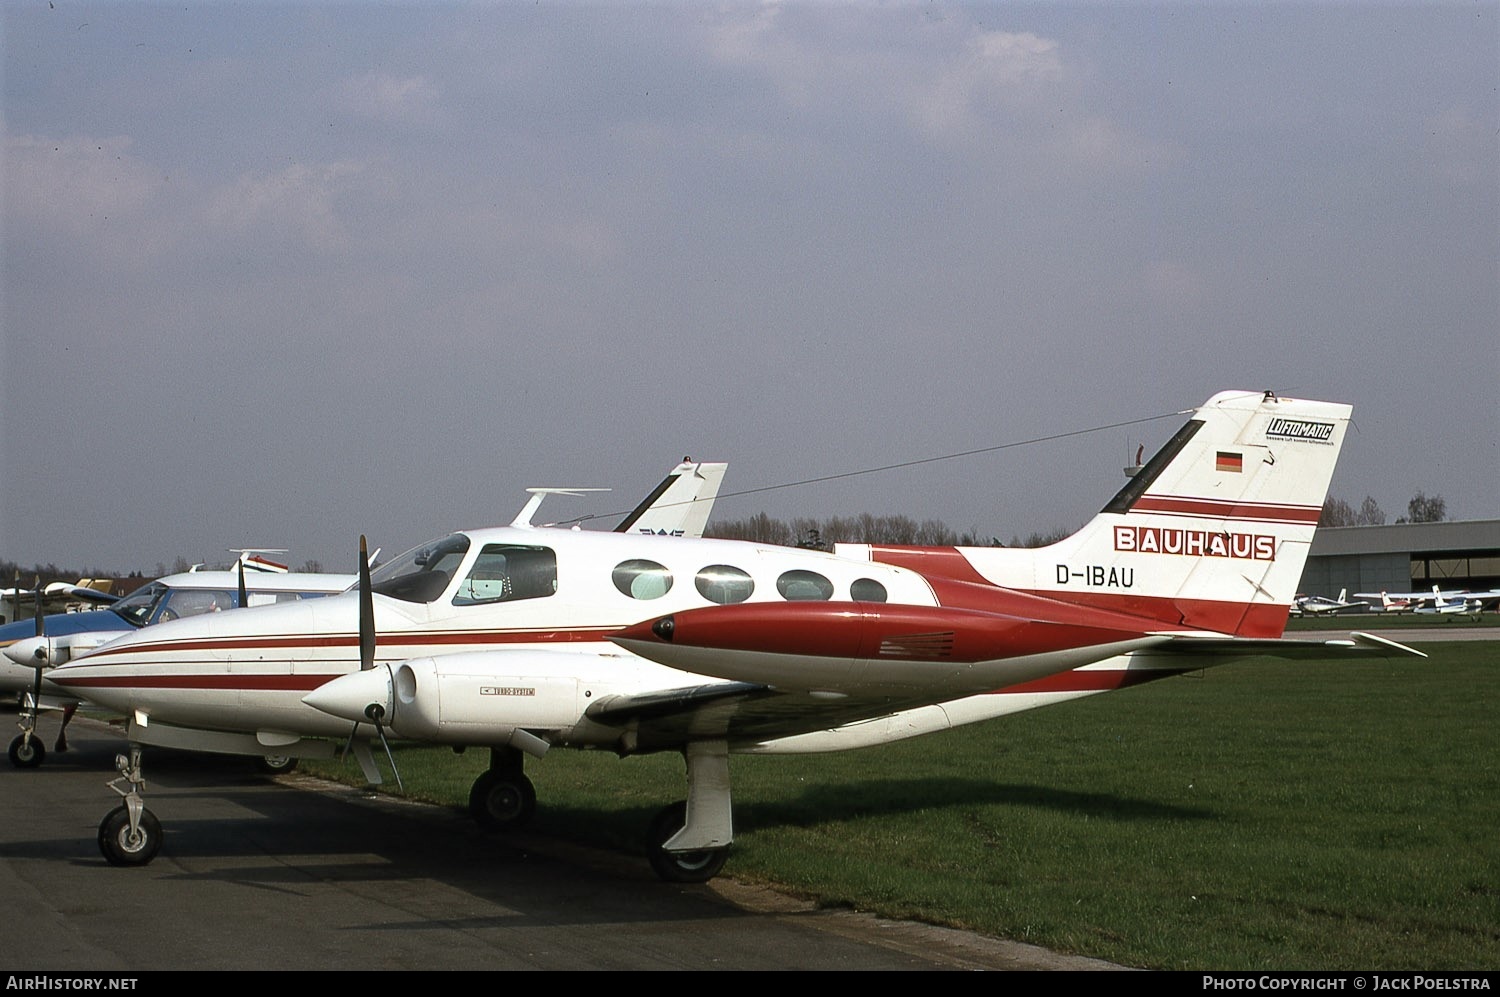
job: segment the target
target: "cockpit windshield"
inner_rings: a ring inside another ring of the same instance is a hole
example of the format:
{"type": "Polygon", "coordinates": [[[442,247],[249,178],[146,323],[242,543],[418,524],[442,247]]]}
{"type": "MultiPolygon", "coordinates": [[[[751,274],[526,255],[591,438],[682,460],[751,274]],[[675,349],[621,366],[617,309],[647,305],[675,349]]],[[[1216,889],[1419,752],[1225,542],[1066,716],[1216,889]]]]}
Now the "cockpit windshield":
{"type": "Polygon", "coordinates": [[[466,535],[457,533],[418,546],[371,572],[371,587],[373,591],[399,600],[416,603],[431,603],[443,593],[469,548],[470,542],[466,535]]]}
{"type": "Polygon", "coordinates": [[[117,601],[108,608],[136,627],[145,626],[152,618],[156,608],[169,590],[167,586],[159,582],[151,582],[117,601]]]}

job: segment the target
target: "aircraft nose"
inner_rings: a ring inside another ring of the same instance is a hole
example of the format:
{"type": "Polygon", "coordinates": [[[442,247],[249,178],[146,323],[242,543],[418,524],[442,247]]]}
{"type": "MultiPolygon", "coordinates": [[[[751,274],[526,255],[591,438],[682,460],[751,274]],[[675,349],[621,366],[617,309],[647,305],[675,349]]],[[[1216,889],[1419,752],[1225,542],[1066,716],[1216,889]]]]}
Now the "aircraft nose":
{"type": "Polygon", "coordinates": [[[331,680],[304,696],[302,701],[307,705],[336,717],[358,723],[367,723],[371,721],[370,707],[379,707],[381,717],[388,717],[392,710],[389,668],[381,666],[352,673],[331,680]]]}

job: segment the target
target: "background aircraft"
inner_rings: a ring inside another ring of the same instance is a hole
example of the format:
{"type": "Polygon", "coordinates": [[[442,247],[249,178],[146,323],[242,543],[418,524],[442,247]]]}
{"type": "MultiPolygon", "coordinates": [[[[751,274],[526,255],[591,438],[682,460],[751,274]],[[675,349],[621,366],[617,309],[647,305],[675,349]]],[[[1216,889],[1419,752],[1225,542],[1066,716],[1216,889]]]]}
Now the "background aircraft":
{"type": "Polygon", "coordinates": [[[1481,592],[1466,590],[1442,590],[1435,584],[1429,592],[1402,592],[1356,593],[1357,598],[1377,599],[1380,603],[1376,608],[1383,612],[1394,613],[1416,613],[1426,615],[1453,615],[1476,614],[1486,607],[1500,602],[1500,589],[1481,592]]]}
{"type": "MultiPolygon", "coordinates": [[[[1279,640],[1348,422],[1349,406],[1227,391],[1208,400],[1082,531],[1041,549],[841,547],[835,554],[720,540],[680,539],[536,528],[525,513],[511,527],[450,533],[381,566],[356,591],[306,604],[182,621],[123,638],[58,668],[57,683],[127,714],[132,748],[113,787],[125,800],[100,823],[100,848],[113,864],[148,862],[160,845],[160,825],[142,803],[141,745],[217,741],[223,750],[316,752],[316,738],[400,738],[491,748],[491,766],[471,787],[470,809],[483,825],[512,827],[531,816],[536,794],[521,764],[556,747],[603,747],[620,754],[676,750],[687,761],[687,800],[665,808],[652,824],[650,859],[659,876],[682,881],[708,879],[721,867],[733,838],[728,760],[731,752],[779,753],[834,750],[895,740],[1260,654],[1326,656],[1329,644],[1279,640]]],[[[1332,647],[1416,654],[1365,634],[1332,647]]]]}
{"type": "Polygon", "coordinates": [[[41,587],[39,581],[32,588],[23,588],[20,583],[20,572],[16,571],[14,586],[0,590],[0,611],[7,611],[12,622],[31,615],[38,595],[42,598],[45,613],[75,612],[86,605],[107,605],[116,601],[118,597],[102,590],[99,586],[109,584],[106,580],[83,578],[77,584],[55,581],[41,587]]]}
{"type": "Polygon", "coordinates": [[[1480,615],[1486,605],[1500,601],[1500,591],[1477,592],[1465,591],[1444,593],[1435,585],[1430,599],[1415,607],[1414,612],[1420,615],[1443,615],[1476,617],[1480,615]]]}
{"type": "Polygon", "coordinates": [[[357,580],[356,574],[293,573],[261,556],[269,550],[239,550],[235,570],[190,571],[166,576],[143,586],[104,609],[20,619],[0,627],[0,692],[21,696],[20,733],[11,742],[8,753],[12,765],[24,768],[36,767],[45,760],[45,747],[36,733],[37,713],[45,709],[61,709],[64,713],[53,750],[67,751],[66,728],[79,704],[79,698],[55,686],[45,676],[46,669],[113,640],[127,632],[164,621],[247,606],[268,605],[343,592],[357,580]],[[27,647],[13,656],[10,649],[22,641],[27,647]],[[43,657],[35,655],[40,645],[43,657]]]}
{"type": "Polygon", "coordinates": [[[1368,602],[1347,602],[1347,589],[1342,589],[1336,599],[1319,596],[1298,595],[1291,606],[1291,616],[1315,615],[1331,615],[1347,609],[1362,609],[1368,606],[1368,602]]]}

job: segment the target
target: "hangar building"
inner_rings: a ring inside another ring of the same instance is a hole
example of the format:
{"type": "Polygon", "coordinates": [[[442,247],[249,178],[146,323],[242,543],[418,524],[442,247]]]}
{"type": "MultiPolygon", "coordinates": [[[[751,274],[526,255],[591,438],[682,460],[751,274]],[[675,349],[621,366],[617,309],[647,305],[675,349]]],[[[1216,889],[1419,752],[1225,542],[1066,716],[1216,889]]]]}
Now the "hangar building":
{"type": "Polygon", "coordinates": [[[1500,520],[1476,520],[1317,529],[1298,591],[1309,594],[1334,595],[1346,588],[1349,593],[1427,591],[1435,584],[1444,589],[1488,590],[1500,588],[1500,520]]]}

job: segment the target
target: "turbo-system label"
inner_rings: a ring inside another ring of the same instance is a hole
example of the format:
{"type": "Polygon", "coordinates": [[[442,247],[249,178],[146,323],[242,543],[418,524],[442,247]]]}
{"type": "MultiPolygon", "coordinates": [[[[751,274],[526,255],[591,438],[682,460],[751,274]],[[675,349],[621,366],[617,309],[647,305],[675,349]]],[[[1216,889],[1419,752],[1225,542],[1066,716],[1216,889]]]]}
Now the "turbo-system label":
{"type": "Polygon", "coordinates": [[[1293,419],[1277,417],[1271,420],[1266,431],[1267,438],[1313,442],[1330,442],[1334,429],[1334,424],[1325,422],[1293,419]]]}
{"type": "Polygon", "coordinates": [[[1276,538],[1271,535],[1179,529],[1163,527],[1125,526],[1114,526],[1114,547],[1116,551],[1175,555],[1220,557],[1268,561],[1275,560],[1276,538]]]}

